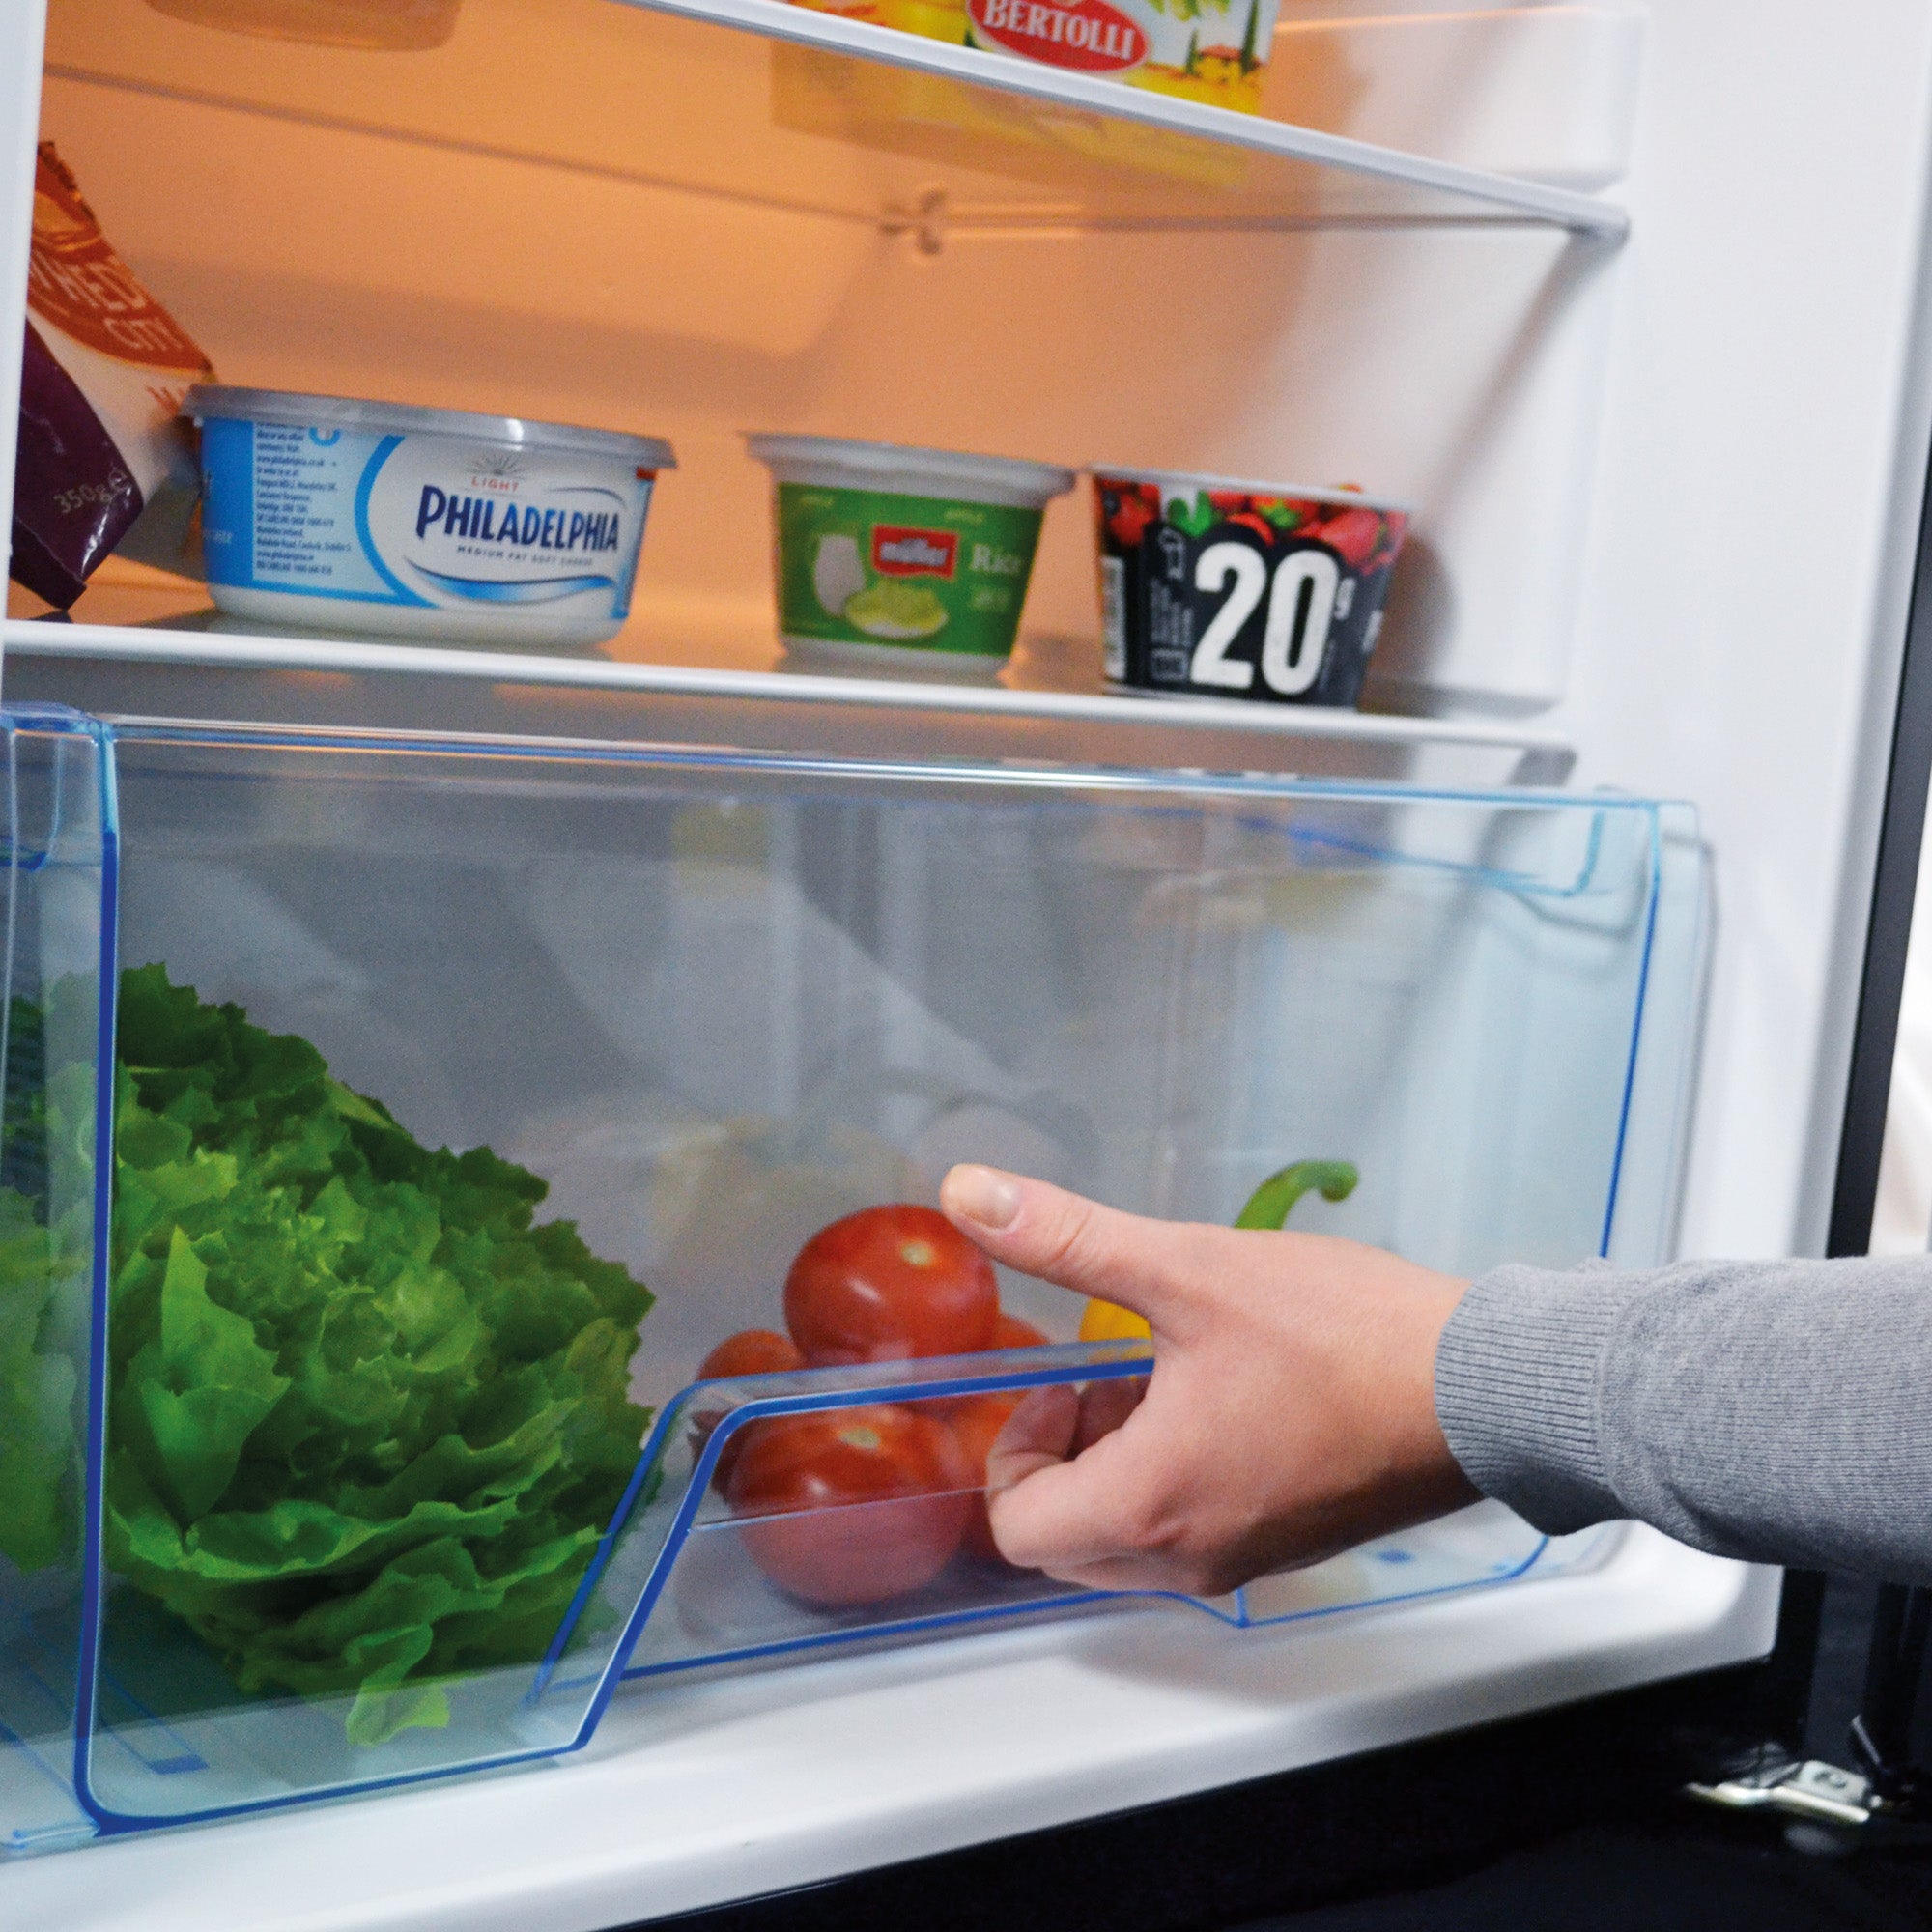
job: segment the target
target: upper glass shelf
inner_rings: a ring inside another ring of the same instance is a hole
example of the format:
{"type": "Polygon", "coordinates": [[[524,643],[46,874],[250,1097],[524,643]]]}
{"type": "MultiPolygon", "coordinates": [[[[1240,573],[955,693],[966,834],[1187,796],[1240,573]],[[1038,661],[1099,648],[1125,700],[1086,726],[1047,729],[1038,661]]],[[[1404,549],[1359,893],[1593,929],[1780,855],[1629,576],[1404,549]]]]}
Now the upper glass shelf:
{"type": "MultiPolygon", "coordinates": [[[[1561,784],[1573,769],[1575,748],[1562,735],[1519,721],[1433,719],[1318,707],[1130,696],[1065,679],[1064,667],[1030,657],[1017,660],[998,683],[806,673],[796,669],[467,650],[372,640],[13,619],[0,624],[10,693],[44,660],[53,681],[30,694],[72,699],[78,668],[99,664],[108,679],[86,696],[106,711],[132,707],[112,681],[114,666],[135,674],[166,668],[313,678],[319,672],[440,688],[467,687],[529,696],[651,704],[647,725],[633,715],[625,734],[676,735],[664,701],[677,699],[695,711],[693,721],[730,742],[761,741],[753,714],[845,714],[876,753],[878,722],[897,714],[914,720],[925,753],[1088,755],[1113,762],[1140,754],[1167,763],[1290,768],[1308,774],[1400,777],[1452,782],[1561,784]],[[1052,744],[1013,741],[1029,729],[1057,734],[1052,744]],[[967,735],[950,743],[935,735],[943,725],[967,735]]],[[[442,727],[530,728],[530,723],[443,711],[442,727]]],[[[405,713],[393,696],[384,701],[380,723],[400,723],[405,713]]],[[[554,701],[545,707],[549,729],[580,728],[559,716],[554,701]]],[[[592,727],[601,736],[616,722],[607,709],[592,727]]],[[[211,694],[198,691],[186,704],[206,707],[211,694]]],[[[157,694],[147,688],[135,702],[156,704],[157,694]]],[[[286,707],[297,696],[284,690],[275,700],[286,707]]]]}
{"type": "MultiPolygon", "coordinates": [[[[412,142],[470,163],[518,161],[576,178],[584,192],[670,189],[703,198],[722,217],[726,204],[857,220],[932,250],[952,236],[1075,229],[1463,225],[1548,226],[1614,241],[1628,225],[1624,210],[1556,182],[1604,176],[1503,146],[1508,160],[1548,172],[1545,181],[1422,156],[1335,130],[1352,126],[1407,135],[1403,116],[1352,120],[1342,98],[1362,87],[1351,71],[1324,127],[1299,124],[1325,108],[1315,70],[1350,64],[1333,48],[1318,57],[1299,26],[1278,43],[1261,115],[1242,114],[769,0],[663,0],[614,7],[601,0],[465,0],[448,43],[400,59],[275,36],[282,0],[52,0],[46,57],[52,125],[82,130],[107,108],[123,138],[188,148],[230,140],[236,109],[346,137],[412,142]]],[[[1430,20],[1387,21],[1378,59],[1413,59],[1430,20]]],[[[1534,60],[1511,83],[1513,100],[1573,93],[1560,71],[1542,89],[1534,60]]],[[[1532,20],[1592,10],[1527,8],[1532,20]]]]}
{"type": "MultiPolygon", "coordinates": [[[[626,0],[653,11],[750,31],[780,43],[773,69],[775,117],[785,123],[928,160],[954,160],[1069,188],[1092,213],[1166,216],[1177,222],[1243,218],[1276,224],[1342,225],[1426,222],[1540,223],[1618,239],[1629,225],[1623,209],[1560,187],[1471,169],[1256,114],[1239,113],[774,0],[626,0]]],[[[976,216],[934,188],[905,211],[906,226],[929,248],[976,216]]]]}

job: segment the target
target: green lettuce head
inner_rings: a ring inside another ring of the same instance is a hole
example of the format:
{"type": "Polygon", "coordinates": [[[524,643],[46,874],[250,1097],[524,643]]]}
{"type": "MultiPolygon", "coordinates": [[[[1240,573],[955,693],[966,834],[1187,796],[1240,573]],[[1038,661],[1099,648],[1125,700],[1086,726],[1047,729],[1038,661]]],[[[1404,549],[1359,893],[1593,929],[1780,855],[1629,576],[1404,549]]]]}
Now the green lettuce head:
{"type": "Polygon", "coordinates": [[[339,1084],[309,1042],[255,1028],[237,1006],[210,1007],[150,964],[121,980],[105,1541],[108,1567],[188,1624],[246,1692],[358,1693],[349,1733],[365,1742],[444,1717],[435,1679],[479,1666],[535,1662],[557,1629],[630,1475],[649,1415],[627,1399],[628,1367],[651,1295],[621,1267],[596,1259],[568,1221],[532,1225],[547,1184],[487,1151],[425,1150],[378,1103],[339,1084]]]}

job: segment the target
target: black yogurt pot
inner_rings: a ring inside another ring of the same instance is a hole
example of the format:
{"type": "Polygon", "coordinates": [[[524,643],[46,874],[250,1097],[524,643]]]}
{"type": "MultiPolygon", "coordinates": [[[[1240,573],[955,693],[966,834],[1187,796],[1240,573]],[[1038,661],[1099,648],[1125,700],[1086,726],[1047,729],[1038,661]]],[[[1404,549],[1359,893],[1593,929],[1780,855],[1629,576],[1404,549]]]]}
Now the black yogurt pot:
{"type": "Polygon", "coordinates": [[[1348,708],[1356,705],[1380,626],[1388,582],[1411,512],[1354,491],[1313,489],[1183,473],[1096,467],[1094,473],[1106,676],[1122,687],[1166,695],[1348,708]]]}

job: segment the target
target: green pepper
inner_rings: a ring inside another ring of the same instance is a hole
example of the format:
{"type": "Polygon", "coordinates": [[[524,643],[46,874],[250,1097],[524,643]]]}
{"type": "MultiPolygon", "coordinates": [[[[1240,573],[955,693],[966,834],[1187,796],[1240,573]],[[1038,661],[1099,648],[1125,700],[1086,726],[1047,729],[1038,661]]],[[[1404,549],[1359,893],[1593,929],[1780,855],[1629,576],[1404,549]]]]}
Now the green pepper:
{"type": "MultiPolygon", "coordinates": [[[[1269,1177],[1255,1190],[1234,1224],[1239,1230],[1280,1231],[1293,1206],[1308,1191],[1319,1191],[1332,1203],[1345,1199],[1357,1183],[1358,1170],[1348,1161],[1307,1160],[1292,1164],[1269,1177]]],[[[1084,1342],[1149,1338],[1151,1330],[1145,1317],[1094,1296],[1087,1302],[1078,1336],[1084,1342]]]]}
{"type": "Polygon", "coordinates": [[[1250,1197],[1234,1223],[1236,1229],[1281,1231],[1292,1208],[1309,1191],[1319,1191],[1328,1202],[1341,1202],[1351,1193],[1359,1179],[1356,1167],[1348,1161],[1307,1160],[1293,1163],[1266,1179],[1250,1197]]]}

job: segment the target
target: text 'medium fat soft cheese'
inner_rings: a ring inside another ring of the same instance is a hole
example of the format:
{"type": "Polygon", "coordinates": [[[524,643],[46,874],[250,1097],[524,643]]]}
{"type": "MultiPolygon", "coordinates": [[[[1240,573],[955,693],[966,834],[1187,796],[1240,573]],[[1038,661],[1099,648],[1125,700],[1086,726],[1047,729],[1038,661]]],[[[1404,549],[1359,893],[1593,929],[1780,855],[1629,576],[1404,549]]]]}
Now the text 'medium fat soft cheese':
{"type": "Polygon", "coordinates": [[[1070,72],[1112,79],[1205,103],[1248,112],[1260,111],[1262,81],[1276,27],[1278,0],[798,0],[810,8],[1015,57],[1070,72]]]}
{"type": "Polygon", "coordinates": [[[668,442],[625,433],[385,403],[208,385],[191,390],[183,410],[200,424],[207,574],[216,609],[248,621],[311,629],[344,629],[427,640],[575,650],[609,640],[627,618],[654,479],[675,460],[668,442]]]}
{"type": "Polygon", "coordinates": [[[1073,487],[1073,471],[1037,462],[810,436],[753,435],[747,447],[774,475],[777,583],[781,636],[789,648],[876,655],[883,664],[910,652],[928,669],[998,668],[1013,648],[1047,501],[1073,487]]]}

